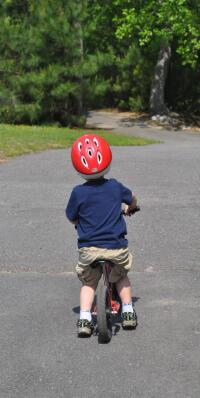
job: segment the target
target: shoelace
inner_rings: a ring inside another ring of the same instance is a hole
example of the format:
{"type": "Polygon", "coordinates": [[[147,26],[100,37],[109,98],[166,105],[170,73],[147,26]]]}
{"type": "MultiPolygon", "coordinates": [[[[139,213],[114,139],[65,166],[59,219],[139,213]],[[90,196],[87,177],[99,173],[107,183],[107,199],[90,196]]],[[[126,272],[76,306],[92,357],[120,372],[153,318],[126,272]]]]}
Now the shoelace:
{"type": "Polygon", "coordinates": [[[131,319],[136,320],[137,318],[137,316],[135,311],[132,312],[134,313],[130,312],[125,312],[123,315],[124,319],[129,320],[133,320],[131,319]]]}
{"type": "Polygon", "coordinates": [[[90,323],[88,320],[83,319],[79,319],[77,323],[77,326],[80,327],[91,327],[89,328],[94,329],[94,327],[91,321],[90,323]]]}

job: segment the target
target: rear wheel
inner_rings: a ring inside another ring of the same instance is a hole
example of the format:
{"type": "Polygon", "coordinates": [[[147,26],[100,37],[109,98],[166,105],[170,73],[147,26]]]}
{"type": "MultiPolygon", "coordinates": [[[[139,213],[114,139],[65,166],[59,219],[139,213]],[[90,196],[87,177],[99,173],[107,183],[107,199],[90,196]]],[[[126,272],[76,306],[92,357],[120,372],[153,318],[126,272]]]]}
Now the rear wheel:
{"type": "Polygon", "coordinates": [[[97,322],[99,335],[98,333],[98,342],[101,343],[108,343],[111,339],[112,335],[111,316],[111,306],[108,293],[108,290],[104,283],[103,277],[102,277],[99,282],[97,293],[97,322]]]}

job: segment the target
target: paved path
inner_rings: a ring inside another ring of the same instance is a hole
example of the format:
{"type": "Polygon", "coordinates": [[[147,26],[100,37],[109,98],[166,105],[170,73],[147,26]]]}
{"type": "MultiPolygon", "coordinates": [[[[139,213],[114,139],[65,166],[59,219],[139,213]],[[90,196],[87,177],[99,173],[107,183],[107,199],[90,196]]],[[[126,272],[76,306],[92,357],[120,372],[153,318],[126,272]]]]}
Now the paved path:
{"type": "Polygon", "coordinates": [[[200,301],[200,270],[199,266],[200,244],[200,207],[199,203],[200,147],[200,137],[195,135],[151,129],[145,126],[135,126],[112,115],[92,113],[89,118],[89,124],[105,125],[126,133],[162,138],[164,143],[139,148],[133,147],[113,148],[113,166],[110,174],[134,189],[138,196],[142,211],[133,218],[127,220],[130,246],[135,252],[135,272],[130,275],[134,288],[135,305],[139,319],[139,325],[136,331],[125,332],[120,328],[109,345],[98,345],[95,335],[88,340],[77,339],[74,325],[77,318],[78,307],[79,283],[73,271],[76,255],[75,230],[66,222],[64,212],[65,204],[73,185],[81,181],[71,169],[69,151],[51,151],[18,158],[0,166],[0,216],[1,220],[0,239],[0,353],[0,398],[119,398],[123,397],[130,398],[200,398],[200,323],[199,319],[200,301]]]}

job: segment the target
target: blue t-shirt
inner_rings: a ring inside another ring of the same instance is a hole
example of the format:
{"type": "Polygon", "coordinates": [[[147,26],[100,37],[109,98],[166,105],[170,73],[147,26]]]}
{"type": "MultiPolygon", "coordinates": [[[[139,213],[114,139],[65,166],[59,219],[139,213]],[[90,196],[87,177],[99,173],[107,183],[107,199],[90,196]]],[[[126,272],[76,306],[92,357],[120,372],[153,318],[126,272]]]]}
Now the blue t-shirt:
{"type": "Polygon", "coordinates": [[[122,203],[130,205],[132,201],[132,192],[115,179],[107,179],[103,178],[95,181],[89,181],[81,185],[76,186],[72,191],[66,210],[66,214],[69,220],[72,221],[78,220],[77,228],[78,236],[78,247],[89,247],[93,246],[111,249],[127,247],[128,242],[125,236],[127,233],[126,223],[121,212],[121,207],[122,203]]]}

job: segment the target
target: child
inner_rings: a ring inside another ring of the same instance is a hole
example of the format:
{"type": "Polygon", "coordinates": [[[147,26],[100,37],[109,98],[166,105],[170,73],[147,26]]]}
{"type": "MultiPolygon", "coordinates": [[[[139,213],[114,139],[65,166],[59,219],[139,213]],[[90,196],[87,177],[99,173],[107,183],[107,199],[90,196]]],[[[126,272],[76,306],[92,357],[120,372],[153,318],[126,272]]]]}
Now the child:
{"type": "Polygon", "coordinates": [[[134,329],[137,325],[137,316],[132,304],[131,284],[127,275],[132,265],[132,256],[129,251],[128,246],[128,242],[125,236],[127,233],[126,224],[121,212],[121,204],[125,203],[125,215],[129,215],[131,211],[136,207],[137,202],[136,198],[130,190],[114,179],[105,179],[104,176],[109,170],[112,159],[112,152],[107,142],[102,138],[97,135],[85,135],[76,140],[72,147],[71,156],[73,165],[76,170],[87,182],[74,188],[71,194],[66,210],[67,218],[76,226],[78,235],[78,245],[79,259],[76,268],[78,276],[82,283],[80,294],[80,318],[77,324],[79,337],[91,336],[94,328],[91,315],[91,309],[101,272],[98,268],[91,268],[90,264],[99,259],[104,259],[111,260],[115,265],[112,269],[110,276],[110,281],[116,283],[117,290],[122,302],[122,325],[124,329],[134,329]]]}

